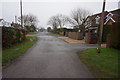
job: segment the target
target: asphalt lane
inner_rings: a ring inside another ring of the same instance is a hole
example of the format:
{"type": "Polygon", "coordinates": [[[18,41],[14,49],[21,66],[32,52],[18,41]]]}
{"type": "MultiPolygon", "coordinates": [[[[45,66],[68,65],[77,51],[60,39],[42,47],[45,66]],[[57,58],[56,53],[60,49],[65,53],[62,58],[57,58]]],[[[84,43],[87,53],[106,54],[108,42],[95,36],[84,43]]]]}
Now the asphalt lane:
{"type": "Polygon", "coordinates": [[[57,37],[52,36],[48,36],[48,33],[46,32],[42,32],[37,34],[35,34],[31,36],[36,36],[38,37],[38,41],[23,55],[21,57],[17,58],[15,62],[14,62],[10,65],[4,69],[3,70],[3,78],[93,78],[93,76],[86,66],[80,61],[76,53],[79,50],[81,50],[89,48],[96,47],[93,45],[73,44],[69,44],[62,40],[57,38],[57,37]]]}

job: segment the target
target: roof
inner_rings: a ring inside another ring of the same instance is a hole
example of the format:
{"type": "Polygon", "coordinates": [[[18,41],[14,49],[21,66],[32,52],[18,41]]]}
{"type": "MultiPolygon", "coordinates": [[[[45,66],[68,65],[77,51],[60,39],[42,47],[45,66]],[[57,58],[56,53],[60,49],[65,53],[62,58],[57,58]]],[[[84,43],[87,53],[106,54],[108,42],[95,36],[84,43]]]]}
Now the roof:
{"type": "Polygon", "coordinates": [[[117,10],[109,11],[109,14],[106,17],[108,17],[108,18],[106,19],[106,22],[104,24],[107,24],[109,21],[112,20],[112,22],[119,22],[120,21],[120,9],[116,9],[117,10]],[[109,17],[108,16],[109,16],[109,17]]]}
{"type": "Polygon", "coordinates": [[[0,23],[2,20],[4,19],[0,19],[0,23]]]}
{"type": "MultiPolygon", "coordinates": [[[[92,20],[96,18],[95,17],[99,16],[100,18],[102,14],[103,13],[99,13],[95,14],[88,17],[92,19],[92,20]]],[[[110,12],[106,11],[105,10],[104,17],[106,17],[106,15],[110,12]]]]}
{"type": "MultiPolygon", "coordinates": [[[[101,17],[102,13],[98,13],[90,16],[87,17],[89,18],[91,22],[91,26],[93,27],[97,27],[99,25],[97,24],[96,23],[96,19],[97,15],[99,17],[101,17]]],[[[106,15],[110,12],[107,11],[105,11],[104,15],[105,19],[104,17],[104,21],[105,23],[106,15]]]]}
{"type": "Polygon", "coordinates": [[[113,14],[113,18],[112,16],[113,20],[117,21],[116,22],[120,21],[120,9],[115,9],[117,10],[109,11],[113,14]]]}
{"type": "MultiPolygon", "coordinates": [[[[113,20],[111,21],[116,22],[120,21],[120,9],[115,9],[117,10],[108,11],[110,12],[106,11],[105,10],[104,17],[104,23],[108,24],[106,23],[109,22],[109,20],[113,20]],[[107,15],[109,14],[112,13],[114,15],[112,17],[108,18],[107,15]]],[[[96,19],[97,15],[99,17],[101,17],[102,13],[98,13],[87,17],[87,20],[89,18],[91,22],[91,26],[94,27],[95,27],[99,24],[96,24],[96,19]]]]}

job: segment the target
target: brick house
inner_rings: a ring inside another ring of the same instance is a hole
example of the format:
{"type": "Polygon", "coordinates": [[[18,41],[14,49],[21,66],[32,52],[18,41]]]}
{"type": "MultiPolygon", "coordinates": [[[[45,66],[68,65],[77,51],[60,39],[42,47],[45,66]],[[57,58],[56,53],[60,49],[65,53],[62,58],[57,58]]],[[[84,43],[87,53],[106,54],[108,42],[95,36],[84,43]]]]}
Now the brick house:
{"type": "MultiPolygon", "coordinates": [[[[97,43],[97,31],[98,25],[99,25],[101,21],[101,17],[102,13],[97,13],[99,14],[95,14],[91,16],[88,16],[87,19],[87,23],[88,23],[86,27],[88,28],[87,40],[85,41],[88,43],[97,43]],[[92,36],[93,36],[95,40],[93,40],[92,36]]],[[[104,25],[111,25],[113,24],[111,23],[118,22],[120,21],[120,9],[117,9],[115,10],[107,12],[109,11],[105,11],[104,16],[104,25]]]]}
{"type": "Polygon", "coordinates": [[[117,22],[119,22],[120,20],[120,9],[115,9],[117,10],[109,11],[109,12],[107,16],[106,15],[106,20],[104,21],[107,21],[103,24],[112,25],[112,23],[117,22]]]}
{"type": "Polygon", "coordinates": [[[3,27],[3,26],[10,27],[11,25],[12,24],[8,22],[3,19],[0,19],[0,26],[3,27]]]}
{"type": "MultiPolygon", "coordinates": [[[[109,11],[105,11],[104,16],[104,24],[107,25],[112,25],[112,23],[117,22],[119,22],[120,20],[120,9],[117,9],[115,10],[107,12],[109,11]]],[[[86,27],[90,28],[91,27],[98,27],[98,24],[100,24],[101,18],[102,13],[97,13],[99,14],[95,14],[91,16],[88,16],[87,19],[88,25],[86,27]]]]}

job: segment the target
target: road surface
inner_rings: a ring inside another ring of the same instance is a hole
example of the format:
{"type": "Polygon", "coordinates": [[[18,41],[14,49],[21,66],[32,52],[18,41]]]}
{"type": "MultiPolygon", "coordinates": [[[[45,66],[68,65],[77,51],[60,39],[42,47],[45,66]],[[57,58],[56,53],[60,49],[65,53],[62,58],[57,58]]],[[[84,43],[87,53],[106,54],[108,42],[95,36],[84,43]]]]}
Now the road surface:
{"type": "Polygon", "coordinates": [[[80,61],[76,52],[79,50],[83,50],[83,49],[95,47],[94,45],[75,44],[71,44],[67,43],[64,41],[53,36],[48,36],[46,32],[42,32],[40,33],[32,35],[38,37],[38,41],[23,55],[20,57],[16,59],[16,61],[4,69],[3,70],[3,78],[93,78],[93,76],[86,66],[80,61]]]}

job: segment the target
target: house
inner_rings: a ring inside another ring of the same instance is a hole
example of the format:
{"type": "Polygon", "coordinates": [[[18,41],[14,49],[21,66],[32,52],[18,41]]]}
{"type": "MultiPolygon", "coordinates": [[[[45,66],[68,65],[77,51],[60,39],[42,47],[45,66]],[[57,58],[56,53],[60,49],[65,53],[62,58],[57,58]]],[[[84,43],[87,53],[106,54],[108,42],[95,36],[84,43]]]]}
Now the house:
{"type": "Polygon", "coordinates": [[[105,23],[103,24],[107,25],[105,24],[109,25],[112,25],[112,23],[117,22],[119,22],[120,20],[120,9],[115,9],[117,10],[109,11],[109,12],[107,16],[106,17],[105,23]]]}
{"type": "Polygon", "coordinates": [[[0,26],[2,27],[3,26],[10,27],[11,25],[12,24],[8,22],[3,19],[0,19],[0,26]]]}
{"type": "MultiPolygon", "coordinates": [[[[21,25],[17,23],[12,22],[11,25],[11,27],[19,29],[21,28],[21,25]]],[[[26,30],[26,27],[23,28],[26,30]]]]}
{"type": "Polygon", "coordinates": [[[77,26],[73,26],[73,29],[79,29],[79,25],[75,25],[77,26]]]}
{"type": "MultiPolygon", "coordinates": [[[[89,28],[92,27],[98,27],[99,23],[100,25],[101,17],[102,13],[97,13],[99,14],[95,14],[87,17],[87,21],[88,25],[85,26],[89,28]]],[[[105,22],[107,14],[110,12],[106,11],[105,10],[104,17],[104,22],[105,22]]]]}
{"type": "Polygon", "coordinates": [[[3,19],[0,19],[0,27],[3,26],[2,23],[3,19]]]}
{"type": "MultiPolygon", "coordinates": [[[[86,28],[88,29],[88,33],[87,37],[88,37],[86,41],[88,42],[86,43],[97,43],[98,42],[94,40],[94,42],[93,41],[93,40],[92,36],[90,36],[94,34],[93,38],[94,37],[97,37],[97,33],[98,25],[99,25],[101,21],[101,17],[102,13],[97,13],[99,14],[95,14],[91,16],[88,16],[86,22],[87,20],[88,25],[87,23],[86,28]],[[92,41],[93,42],[91,42],[91,41],[92,41]]],[[[117,22],[119,22],[120,20],[120,9],[117,9],[115,10],[107,12],[109,11],[105,11],[104,16],[104,25],[112,25],[112,23],[117,22]]],[[[98,40],[96,38],[94,39],[98,40]]]]}
{"type": "MultiPolygon", "coordinates": [[[[112,25],[112,23],[117,22],[119,22],[120,20],[120,9],[117,9],[115,10],[107,12],[109,11],[105,11],[104,16],[104,24],[107,25],[112,25]]],[[[88,22],[90,23],[85,27],[91,28],[89,27],[98,27],[98,25],[99,25],[101,21],[101,17],[102,13],[97,13],[99,14],[95,14],[91,16],[88,16],[87,21],[88,22]]]]}

